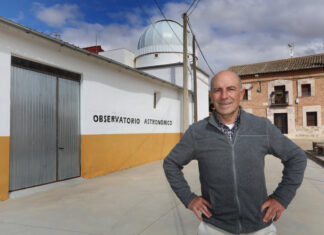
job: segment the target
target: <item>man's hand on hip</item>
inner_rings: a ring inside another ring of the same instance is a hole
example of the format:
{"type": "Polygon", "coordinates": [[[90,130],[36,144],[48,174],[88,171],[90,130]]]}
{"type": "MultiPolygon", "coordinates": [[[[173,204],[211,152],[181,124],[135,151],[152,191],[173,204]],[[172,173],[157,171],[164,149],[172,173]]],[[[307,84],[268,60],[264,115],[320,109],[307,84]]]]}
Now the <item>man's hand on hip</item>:
{"type": "Polygon", "coordinates": [[[264,203],[263,204],[261,208],[261,212],[263,212],[265,208],[268,208],[266,213],[263,219],[263,222],[267,222],[273,218],[275,215],[274,221],[277,221],[281,215],[284,210],[285,210],[284,206],[283,206],[276,200],[270,197],[269,197],[267,201],[264,203]]]}
{"type": "Polygon", "coordinates": [[[202,221],[202,217],[201,217],[200,213],[204,214],[206,217],[210,218],[212,215],[209,209],[207,208],[212,208],[211,204],[200,196],[193,199],[188,206],[188,208],[194,212],[198,218],[198,219],[202,221]]]}

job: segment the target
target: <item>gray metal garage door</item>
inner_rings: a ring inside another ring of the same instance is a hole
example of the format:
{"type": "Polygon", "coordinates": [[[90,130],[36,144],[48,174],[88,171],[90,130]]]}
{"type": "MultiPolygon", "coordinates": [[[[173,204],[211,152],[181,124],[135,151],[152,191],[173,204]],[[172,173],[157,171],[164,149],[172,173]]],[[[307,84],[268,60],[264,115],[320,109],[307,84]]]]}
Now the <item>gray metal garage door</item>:
{"type": "Polygon", "coordinates": [[[79,120],[79,82],[62,78],[44,73],[23,68],[12,66],[11,71],[11,119],[10,142],[10,191],[43,184],[74,177],[80,176],[80,143],[79,120]]]}
{"type": "Polygon", "coordinates": [[[58,147],[58,180],[61,180],[78,176],[80,175],[80,152],[79,113],[79,82],[60,78],[58,80],[58,147]]]}

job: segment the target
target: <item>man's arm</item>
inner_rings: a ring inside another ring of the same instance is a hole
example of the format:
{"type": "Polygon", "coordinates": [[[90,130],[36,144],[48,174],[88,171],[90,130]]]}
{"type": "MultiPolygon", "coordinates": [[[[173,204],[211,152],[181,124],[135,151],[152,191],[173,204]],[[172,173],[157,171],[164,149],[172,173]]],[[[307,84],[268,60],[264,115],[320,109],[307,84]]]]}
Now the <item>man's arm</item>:
{"type": "Polygon", "coordinates": [[[184,165],[188,164],[194,157],[194,141],[192,133],[192,128],[190,127],[184,134],[179,143],[175,146],[164,160],[163,167],[167,178],[173,190],[183,204],[187,207],[192,200],[198,196],[192,192],[187,182],[184,177],[182,170],[184,165]]]}
{"type": "Polygon", "coordinates": [[[185,133],[178,144],[176,145],[165,159],[163,165],[166,176],[171,186],[171,187],[178,197],[186,207],[194,212],[198,218],[198,219],[202,220],[200,213],[202,213],[208,218],[212,216],[211,211],[207,208],[211,208],[211,204],[199,195],[199,197],[191,191],[189,186],[182,172],[183,166],[187,164],[195,158],[194,151],[195,147],[194,146],[195,144],[192,132],[192,128],[189,128],[185,133]]]}
{"type": "Polygon", "coordinates": [[[269,153],[281,159],[281,161],[284,166],[282,180],[277,187],[274,192],[270,195],[268,200],[263,204],[261,210],[263,210],[268,207],[268,210],[264,218],[265,221],[269,221],[275,213],[276,215],[275,220],[278,220],[283,210],[288,207],[289,204],[295,196],[297,188],[301,185],[303,178],[307,162],[307,158],[303,150],[282,134],[277,127],[276,127],[267,119],[268,142],[269,148],[269,153]]]}

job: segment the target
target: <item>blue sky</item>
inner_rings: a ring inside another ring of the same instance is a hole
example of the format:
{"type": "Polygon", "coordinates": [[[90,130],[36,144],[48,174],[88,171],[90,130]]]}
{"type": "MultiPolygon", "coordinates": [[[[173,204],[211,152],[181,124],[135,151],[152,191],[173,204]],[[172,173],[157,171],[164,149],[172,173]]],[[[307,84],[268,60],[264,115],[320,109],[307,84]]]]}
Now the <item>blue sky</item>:
{"type": "MultiPolygon", "coordinates": [[[[36,14],[42,10],[52,8],[61,9],[65,6],[71,6],[70,12],[78,14],[77,18],[80,20],[84,20],[89,23],[108,24],[113,23],[128,24],[127,18],[123,17],[116,17],[116,14],[121,13],[136,11],[138,10],[139,6],[135,0],[90,0],[41,0],[37,1],[23,0],[0,0],[2,1],[0,12],[3,17],[16,21],[22,24],[44,32],[52,30],[59,30],[61,25],[50,25],[38,18],[36,14]]],[[[150,1],[140,0],[139,3],[146,7],[154,7],[154,0],[150,1]]],[[[162,5],[167,1],[159,0],[158,2],[162,5]]]]}
{"type": "MultiPolygon", "coordinates": [[[[200,45],[208,61],[215,72],[233,65],[244,64],[288,58],[289,54],[288,43],[294,43],[295,56],[300,56],[324,52],[324,1],[320,0],[224,0],[200,0],[197,6],[189,18],[200,45]]],[[[63,40],[81,47],[95,45],[95,37],[105,50],[120,48],[126,48],[135,52],[139,37],[150,23],[163,18],[162,17],[153,0],[94,0],[90,1],[80,0],[45,0],[41,1],[25,0],[1,0],[0,15],[28,27],[47,34],[58,32],[63,40]],[[140,7],[136,1],[139,1],[144,11],[140,7]]],[[[192,0],[173,1],[163,0],[157,0],[167,18],[182,22],[181,14],[191,5],[192,0]]],[[[200,58],[199,66],[208,71],[204,62],[200,58]]]]}

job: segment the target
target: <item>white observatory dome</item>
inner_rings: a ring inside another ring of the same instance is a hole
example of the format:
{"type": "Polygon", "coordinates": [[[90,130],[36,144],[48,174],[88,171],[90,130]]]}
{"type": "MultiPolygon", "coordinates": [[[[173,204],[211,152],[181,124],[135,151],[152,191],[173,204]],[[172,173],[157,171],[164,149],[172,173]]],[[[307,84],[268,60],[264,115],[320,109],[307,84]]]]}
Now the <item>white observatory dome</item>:
{"type": "MultiPolygon", "coordinates": [[[[144,32],[141,36],[138,43],[136,56],[135,60],[137,68],[144,67],[177,63],[183,63],[183,27],[178,23],[174,21],[170,20],[160,20],[150,25],[144,32]]],[[[192,54],[192,35],[188,30],[188,54],[192,54]]]]}

